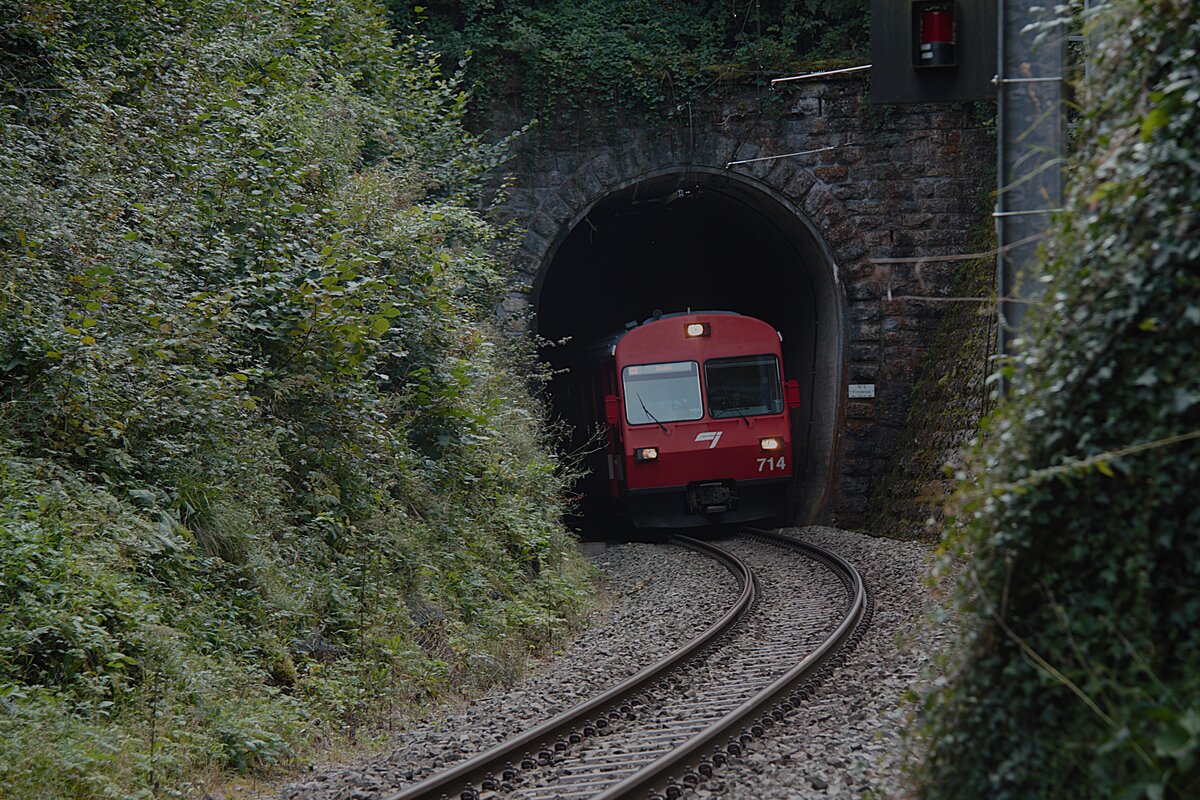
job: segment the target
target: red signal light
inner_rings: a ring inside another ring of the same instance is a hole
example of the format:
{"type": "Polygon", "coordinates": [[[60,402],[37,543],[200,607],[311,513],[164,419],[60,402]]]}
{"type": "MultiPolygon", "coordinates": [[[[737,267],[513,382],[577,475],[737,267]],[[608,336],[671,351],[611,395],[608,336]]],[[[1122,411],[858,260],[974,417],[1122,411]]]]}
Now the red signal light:
{"type": "Polygon", "coordinates": [[[954,66],[956,62],[956,43],[954,7],[950,4],[937,3],[926,6],[920,9],[919,29],[920,29],[918,66],[927,67],[954,66]]]}

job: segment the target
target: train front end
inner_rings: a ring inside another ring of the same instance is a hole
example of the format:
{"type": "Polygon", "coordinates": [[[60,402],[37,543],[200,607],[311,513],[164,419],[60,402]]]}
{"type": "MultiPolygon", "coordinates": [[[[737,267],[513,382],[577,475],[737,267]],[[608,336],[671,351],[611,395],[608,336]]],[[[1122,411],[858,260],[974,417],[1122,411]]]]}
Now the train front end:
{"type": "Polygon", "coordinates": [[[784,384],[779,333],[762,321],[731,313],[701,313],[664,317],[633,329],[620,339],[614,351],[618,394],[610,399],[608,416],[614,432],[610,455],[633,525],[643,528],[686,528],[767,520],[782,515],[793,472],[790,410],[799,404],[795,382],[784,384]]]}

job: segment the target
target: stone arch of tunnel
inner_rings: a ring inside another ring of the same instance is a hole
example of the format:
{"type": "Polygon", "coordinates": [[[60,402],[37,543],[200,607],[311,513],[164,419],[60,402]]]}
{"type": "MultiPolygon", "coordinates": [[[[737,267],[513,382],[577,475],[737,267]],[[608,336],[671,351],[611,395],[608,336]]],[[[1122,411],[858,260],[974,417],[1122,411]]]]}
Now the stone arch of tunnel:
{"type": "MultiPolygon", "coordinates": [[[[845,368],[845,296],[830,247],[809,218],[785,196],[755,178],[723,170],[694,167],[664,169],[628,180],[582,208],[558,234],[536,273],[532,298],[536,333],[546,341],[596,339],[652,317],[655,311],[729,310],[766,320],[782,333],[786,377],[800,382],[802,406],[793,417],[796,471],[786,521],[801,524],[820,519],[830,498],[835,467],[845,368]]],[[[588,421],[572,419],[568,404],[554,401],[571,377],[566,374],[551,385],[551,404],[576,432],[573,445],[582,446],[588,421]]],[[[562,367],[552,346],[544,352],[549,363],[562,367]]]]}

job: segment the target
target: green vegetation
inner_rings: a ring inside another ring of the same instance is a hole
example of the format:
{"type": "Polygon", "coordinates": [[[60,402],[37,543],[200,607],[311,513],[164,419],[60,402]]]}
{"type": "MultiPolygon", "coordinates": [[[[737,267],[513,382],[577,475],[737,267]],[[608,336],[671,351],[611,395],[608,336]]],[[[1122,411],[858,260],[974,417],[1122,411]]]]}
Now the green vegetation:
{"type": "MultiPolygon", "coordinates": [[[[530,0],[500,3],[495,0],[437,0],[423,5],[389,0],[394,19],[401,28],[414,27],[429,36],[449,63],[464,63],[474,94],[489,100],[517,100],[528,113],[549,118],[580,109],[630,109],[669,116],[685,113],[686,104],[731,81],[749,77],[764,83],[801,63],[860,60],[869,49],[868,0],[699,0],[695,2],[665,2],[658,0],[530,0]]],[[[589,125],[599,124],[606,115],[589,114],[589,125]]]]}
{"type": "Polygon", "coordinates": [[[1014,396],[993,418],[976,468],[977,480],[963,488],[952,552],[966,554],[964,606],[968,627],[963,658],[930,702],[932,712],[925,798],[1182,798],[1200,795],[1200,505],[1200,211],[1200,9],[1193,0],[1125,0],[1101,4],[1087,24],[1092,36],[1089,70],[1079,91],[1083,124],[1067,212],[1048,247],[1046,298],[1013,379],[1014,396]]]}
{"type": "Polygon", "coordinates": [[[0,709],[0,797],[156,797],[181,795],[207,772],[258,769],[290,758],[309,743],[358,737],[430,697],[507,678],[534,645],[562,631],[585,604],[588,577],[559,523],[565,469],[557,463],[525,379],[529,357],[490,322],[503,283],[504,239],[474,209],[476,177],[503,157],[464,132],[465,97],[456,79],[442,76],[422,39],[394,37],[373,0],[126,0],[98,3],[0,0],[0,709]]]}

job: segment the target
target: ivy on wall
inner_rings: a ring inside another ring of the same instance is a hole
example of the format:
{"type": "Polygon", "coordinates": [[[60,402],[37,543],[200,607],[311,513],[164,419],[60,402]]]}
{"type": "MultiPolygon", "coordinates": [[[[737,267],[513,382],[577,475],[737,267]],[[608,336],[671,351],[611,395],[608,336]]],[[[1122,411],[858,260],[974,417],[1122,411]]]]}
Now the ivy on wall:
{"type": "Polygon", "coordinates": [[[391,12],[399,27],[419,30],[430,38],[448,64],[463,64],[475,95],[485,100],[504,100],[519,96],[527,112],[544,116],[584,109],[639,109],[645,112],[669,111],[726,81],[750,78],[763,82],[802,62],[860,59],[869,48],[868,0],[701,0],[697,2],[659,2],[655,0],[530,0],[503,4],[492,0],[449,0],[421,5],[391,0],[391,12]]]}
{"type": "MultiPolygon", "coordinates": [[[[906,419],[886,474],[872,487],[867,506],[870,511],[866,527],[879,535],[927,540],[939,536],[945,499],[957,483],[952,466],[958,452],[977,434],[979,422],[990,407],[992,392],[987,380],[995,353],[995,259],[985,256],[956,264],[950,295],[960,301],[948,303],[928,350],[920,361],[906,419]]],[[[973,252],[985,253],[995,247],[994,230],[989,218],[986,231],[979,232],[973,252]]]]}

